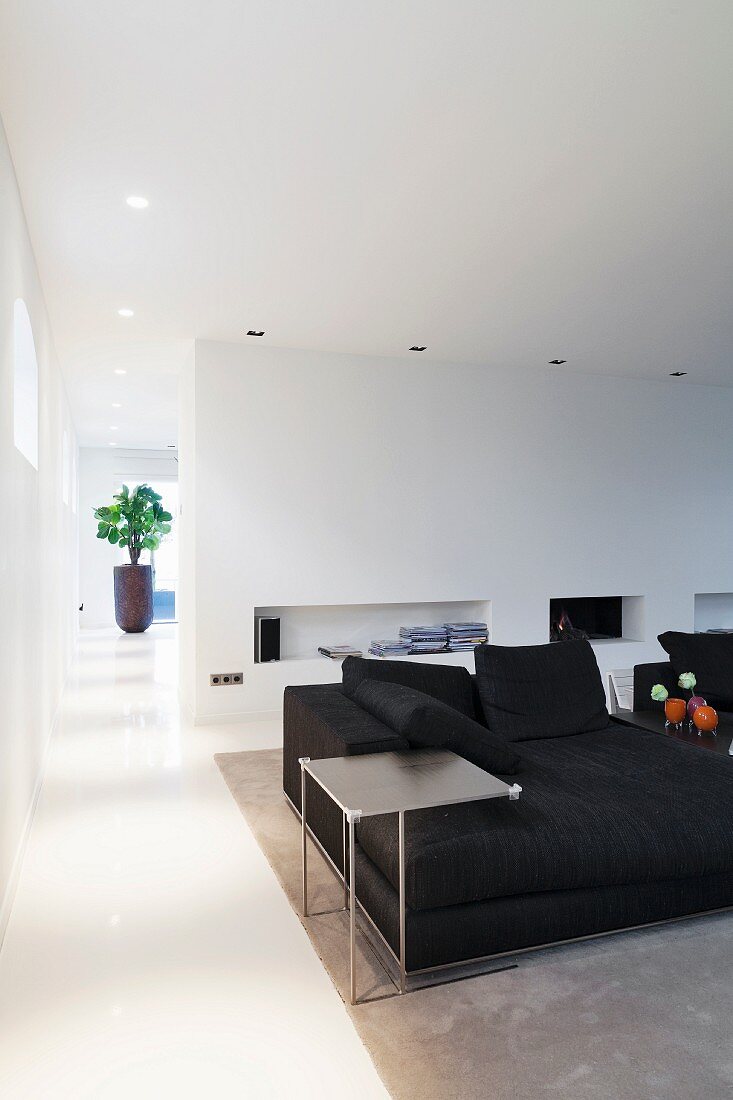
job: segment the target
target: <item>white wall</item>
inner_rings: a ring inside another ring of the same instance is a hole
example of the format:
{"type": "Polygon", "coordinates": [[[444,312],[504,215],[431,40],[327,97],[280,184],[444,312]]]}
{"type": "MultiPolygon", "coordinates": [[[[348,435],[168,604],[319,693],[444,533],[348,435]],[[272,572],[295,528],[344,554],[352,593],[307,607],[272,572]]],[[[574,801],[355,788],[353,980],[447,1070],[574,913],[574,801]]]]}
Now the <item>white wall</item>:
{"type": "Polygon", "coordinates": [[[77,601],[76,580],[76,437],[56,359],[43,296],[4,131],[0,124],[0,420],[0,605],[3,614],[0,635],[0,939],[8,916],[19,862],[42,772],[45,751],[74,645],[77,601]],[[32,325],[39,370],[39,459],[37,471],[15,447],[13,431],[13,308],[15,298],[25,299],[32,325]],[[67,434],[68,503],[64,503],[63,437],[67,434]]]}
{"type": "MultiPolygon", "coordinates": [[[[179,569],[178,618],[181,625],[179,643],[180,667],[180,699],[194,717],[197,712],[198,651],[196,597],[197,535],[196,520],[196,471],[195,448],[196,429],[195,414],[195,350],[193,345],[183,367],[179,384],[179,430],[178,434],[179,484],[179,569]]],[[[214,534],[214,540],[220,538],[220,527],[214,534]]]]}
{"type": "Polygon", "coordinates": [[[131,485],[160,478],[177,478],[178,466],[171,450],[125,450],[121,448],[102,448],[82,447],[79,452],[79,602],[84,608],[78,618],[83,629],[115,626],[113,582],[113,565],[130,560],[126,550],[117,550],[107,542],[96,539],[97,523],[93,516],[94,508],[111,503],[112,496],[124,481],[131,485]]]}
{"type": "Polygon", "coordinates": [[[548,602],[552,596],[643,595],[642,641],[600,643],[596,648],[602,672],[662,655],[655,636],[665,628],[692,629],[695,591],[733,591],[733,389],[568,374],[554,368],[526,373],[431,362],[377,359],[198,341],[184,398],[181,477],[195,486],[188,517],[189,551],[196,557],[188,576],[189,610],[195,617],[195,653],[182,687],[198,717],[267,711],[279,706],[284,684],[339,679],[339,666],[320,658],[255,666],[251,655],[254,606],[443,601],[481,598],[491,601],[492,640],[502,645],[548,641],[548,602]],[[244,687],[209,688],[209,672],[244,670],[244,687]]]}

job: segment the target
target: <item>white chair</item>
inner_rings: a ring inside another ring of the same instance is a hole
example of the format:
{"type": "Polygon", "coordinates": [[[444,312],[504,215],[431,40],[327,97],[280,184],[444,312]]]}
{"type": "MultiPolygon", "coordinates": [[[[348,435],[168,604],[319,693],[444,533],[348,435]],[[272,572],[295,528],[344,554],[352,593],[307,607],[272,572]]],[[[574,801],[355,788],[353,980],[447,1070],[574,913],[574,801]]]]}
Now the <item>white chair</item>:
{"type": "Polygon", "coordinates": [[[611,709],[611,713],[615,714],[620,710],[633,710],[633,669],[610,670],[609,677],[609,693],[611,709]]]}

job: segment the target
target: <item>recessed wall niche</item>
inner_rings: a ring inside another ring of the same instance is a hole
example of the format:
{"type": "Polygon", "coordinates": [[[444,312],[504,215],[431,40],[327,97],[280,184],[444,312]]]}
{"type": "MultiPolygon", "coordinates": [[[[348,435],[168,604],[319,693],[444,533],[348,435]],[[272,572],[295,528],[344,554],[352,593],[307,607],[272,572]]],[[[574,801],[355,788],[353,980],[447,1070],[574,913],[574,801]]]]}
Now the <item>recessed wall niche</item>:
{"type": "Polygon", "coordinates": [[[695,632],[720,631],[733,631],[733,592],[720,592],[718,593],[696,593],[694,597],[694,628],[695,632]]]}
{"type": "MultiPolygon", "coordinates": [[[[366,654],[372,641],[379,639],[397,639],[401,626],[459,621],[476,621],[487,622],[491,634],[490,601],[482,600],[440,602],[332,605],[259,606],[254,609],[255,616],[278,616],[281,621],[281,660],[318,658],[318,645],[351,644],[366,654]]],[[[471,653],[422,655],[422,659],[463,662],[471,653]]]]}
{"type": "Polygon", "coordinates": [[[549,606],[549,641],[555,641],[576,637],[587,637],[591,642],[644,641],[644,598],[640,596],[615,596],[576,596],[551,598],[549,606]]]}

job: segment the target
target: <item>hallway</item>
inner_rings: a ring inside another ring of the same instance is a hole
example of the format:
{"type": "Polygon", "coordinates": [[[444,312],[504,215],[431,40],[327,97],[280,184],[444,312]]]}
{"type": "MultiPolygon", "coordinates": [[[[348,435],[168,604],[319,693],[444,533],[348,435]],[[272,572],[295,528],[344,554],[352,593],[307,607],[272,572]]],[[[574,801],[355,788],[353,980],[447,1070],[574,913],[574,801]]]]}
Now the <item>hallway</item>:
{"type": "Polygon", "coordinates": [[[161,624],[144,635],[120,635],[115,631],[83,631],[50,750],[45,778],[0,959],[0,1096],[9,1100],[176,1097],[358,1097],[363,1100],[387,1096],[339,998],[213,763],[213,753],[278,745],[280,722],[195,727],[178,713],[176,627],[161,624]]]}

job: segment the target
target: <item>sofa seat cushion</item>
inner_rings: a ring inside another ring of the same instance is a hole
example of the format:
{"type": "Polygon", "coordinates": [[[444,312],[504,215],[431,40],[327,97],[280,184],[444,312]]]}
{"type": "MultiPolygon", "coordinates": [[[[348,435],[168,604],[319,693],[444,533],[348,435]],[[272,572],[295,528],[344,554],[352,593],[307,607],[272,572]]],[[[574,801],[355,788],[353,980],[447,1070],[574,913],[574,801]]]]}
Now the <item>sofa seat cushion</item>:
{"type": "MultiPolygon", "coordinates": [[[[406,816],[406,894],[408,907],[418,910],[536,892],[664,881],[733,871],[733,759],[658,734],[613,724],[607,730],[569,737],[525,742],[522,746],[522,794],[518,801],[500,799],[413,812],[406,816]]],[[[364,819],[357,829],[360,846],[394,887],[398,888],[398,843],[396,814],[364,819]]]]}
{"type": "Polygon", "coordinates": [[[434,665],[423,662],[401,661],[347,657],[342,666],[343,689],[347,696],[352,697],[358,685],[366,680],[403,685],[423,693],[457,710],[471,718],[476,718],[474,703],[474,691],[471,676],[466,668],[446,665],[434,665]]]}
{"type": "Polygon", "coordinates": [[[492,774],[515,774],[519,768],[521,758],[508,742],[461,712],[409,687],[376,681],[362,681],[354,691],[352,700],[407,740],[412,748],[443,748],[451,751],[492,774]]]}
{"type": "Polygon", "coordinates": [[[733,635],[702,634],[668,631],[658,636],[659,643],[668,654],[675,676],[679,677],[683,672],[693,672],[697,681],[695,692],[705,698],[709,704],[720,710],[733,710],[733,635]]]}
{"type": "Polygon", "coordinates": [[[604,690],[594,652],[587,641],[579,640],[532,646],[504,647],[491,644],[478,646],[475,651],[477,685],[487,726],[509,741],[572,735],[602,729],[609,724],[604,690]]]}

